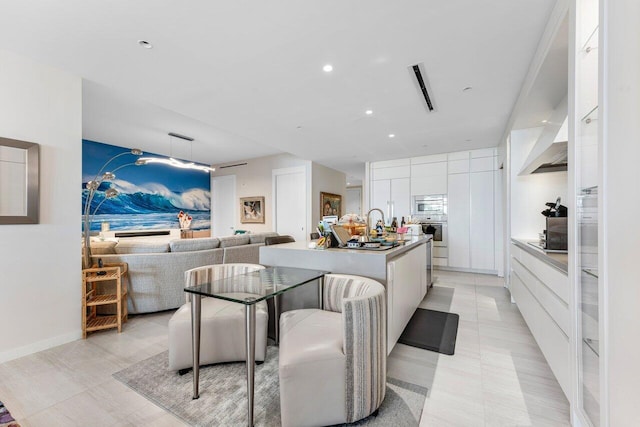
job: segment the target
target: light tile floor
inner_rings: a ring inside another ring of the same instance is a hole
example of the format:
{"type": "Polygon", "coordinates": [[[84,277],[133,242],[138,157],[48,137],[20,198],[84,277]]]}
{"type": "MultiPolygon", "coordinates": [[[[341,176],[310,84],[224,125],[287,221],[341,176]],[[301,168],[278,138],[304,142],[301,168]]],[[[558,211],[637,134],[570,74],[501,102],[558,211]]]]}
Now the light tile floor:
{"type": "MultiPolygon", "coordinates": [[[[388,366],[389,375],[425,386],[429,389],[420,426],[569,426],[569,405],[515,305],[511,304],[508,291],[502,287],[502,281],[498,277],[436,270],[437,281],[420,307],[458,313],[460,317],[455,356],[447,356],[398,344],[390,355],[388,366]]],[[[77,341],[15,360],[0,365],[0,397],[23,427],[38,426],[183,426],[181,421],[114,379],[111,374],[167,349],[167,324],[172,312],[154,314],[132,317],[121,335],[113,330],[92,334],[89,339],[77,341]]]]}

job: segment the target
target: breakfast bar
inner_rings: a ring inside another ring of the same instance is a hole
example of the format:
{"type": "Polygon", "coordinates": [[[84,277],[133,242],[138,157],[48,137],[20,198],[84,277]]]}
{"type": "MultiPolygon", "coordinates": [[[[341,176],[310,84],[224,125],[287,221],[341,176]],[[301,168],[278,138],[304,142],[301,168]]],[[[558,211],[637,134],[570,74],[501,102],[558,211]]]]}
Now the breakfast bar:
{"type": "Polygon", "coordinates": [[[340,248],[314,249],[309,248],[308,242],[296,242],[260,247],[259,264],[271,266],[297,267],[329,271],[333,273],[351,274],[372,278],[383,284],[386,288],[388,312],[387,317],[388,333],[387,352],[390,353],[408,322],[427,292],[429,284],[427,266],[431,265],[430,234],[409,238],[399,245],[386,249],[373,250],[340,248]]]}

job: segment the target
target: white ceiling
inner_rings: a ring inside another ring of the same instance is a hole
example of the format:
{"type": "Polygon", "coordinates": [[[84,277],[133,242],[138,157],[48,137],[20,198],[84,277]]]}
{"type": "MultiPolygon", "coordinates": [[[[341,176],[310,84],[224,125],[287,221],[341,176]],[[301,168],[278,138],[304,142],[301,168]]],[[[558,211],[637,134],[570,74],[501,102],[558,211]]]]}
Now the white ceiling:
{"type": "Polygon", "coordinates": [[[0,3],[0,47],[52,64],[95,83],[85,83],[83,137],[119,145],[134,146],[168,155],[171,148],[167,132],[183,133],[197,139],[192,145],[194,160],[216,164],[283,152],[287,152],[362,177],[363,162],[493,146],[498,144],[555,0],[438,0],[404,1],[325,0],[321,3],[292,0],[272,2],[249,1],[95,0],[20,1],[0,3]],[[407,66],[423,61],[438,111],[427,114],[407,66]],[[147,51],[136,44],[139,39],[149,40],[155,47],[147,51]],[[328,62],[335,68],[331,74],[321,70],[328,62]],[[369,117],[363,113],[369,108],[375,112],[369,117]]]}

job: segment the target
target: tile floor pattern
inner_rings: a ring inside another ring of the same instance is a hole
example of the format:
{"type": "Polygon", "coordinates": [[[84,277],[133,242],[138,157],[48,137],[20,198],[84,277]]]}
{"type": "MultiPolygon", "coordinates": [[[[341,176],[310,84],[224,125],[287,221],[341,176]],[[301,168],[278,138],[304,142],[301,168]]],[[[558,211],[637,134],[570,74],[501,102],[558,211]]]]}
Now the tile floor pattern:
{"type": "MultiPolygon", "coordinates": [[[[391,376],[425,386],[429,389],[420,426],[569,426],[569,406],[567,401],[515,305],[511,304],[509,294],[498,277],[436,270],[437,281],[420,307],[458,313],[460,317],[455,356],[448,356],[397,344],[389,358],[388,371],[391,376]]],[[[40,426],[181,426],[186,424],[112,378],[112,374],[130,365],[167,349],[167,324],[172,312],[155,314],[132,317],[120,335],[113,330],[92,334],[89,339],[77,341],[15,360],[0,365],[0,397],[23,427],[40,426]]]]}

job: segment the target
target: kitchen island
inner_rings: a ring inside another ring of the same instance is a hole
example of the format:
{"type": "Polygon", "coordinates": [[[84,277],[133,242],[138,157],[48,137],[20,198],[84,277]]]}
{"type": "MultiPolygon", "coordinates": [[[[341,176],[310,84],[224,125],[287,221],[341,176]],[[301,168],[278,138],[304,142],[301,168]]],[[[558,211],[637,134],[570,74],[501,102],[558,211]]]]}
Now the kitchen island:
{"type": "Polygon", "coordinates": [[[412,315],[428,291],[427,269],[428,259],[431,255],[431,235],[424,235],[407,239],[403,244],[386,250],[373,250],[338,248],[310,249],[307,242],[297,242],[261,247],[259,261],[261,265],[275,266],[298,267],[330,271],[332,273],[350,274],[372,278],[386,286],[387,302],[387,319],[388,331],[387,352],[390,353],[412,315]]]}

